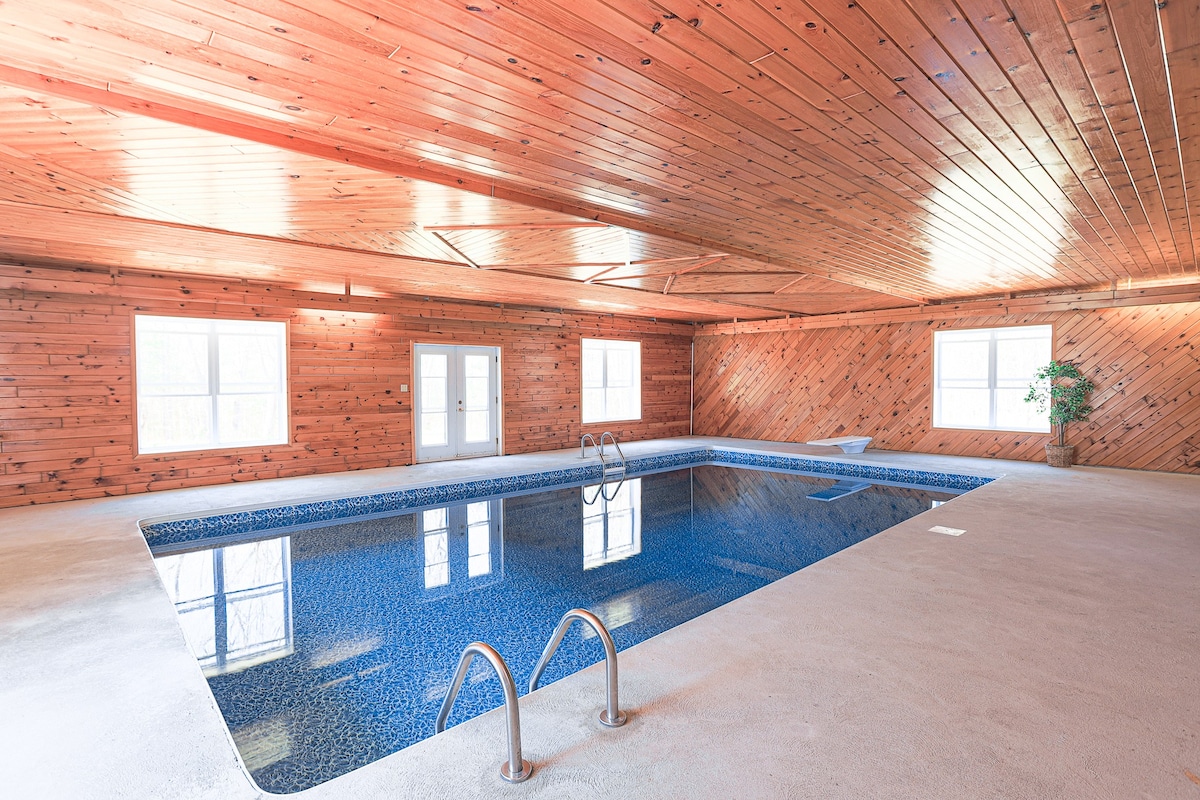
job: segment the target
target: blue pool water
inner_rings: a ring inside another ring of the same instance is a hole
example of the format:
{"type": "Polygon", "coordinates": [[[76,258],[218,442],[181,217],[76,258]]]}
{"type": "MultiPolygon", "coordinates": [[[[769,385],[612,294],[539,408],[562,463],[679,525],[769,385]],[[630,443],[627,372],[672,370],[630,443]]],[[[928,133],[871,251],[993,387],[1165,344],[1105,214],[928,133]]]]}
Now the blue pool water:
{"type": "MultiPolygon", "coordinates": [[[[374,518],[299,529],[295,525],[225,536],[220,528],[186,523],[158,534],[147,528],[165,584],[243,758],[257,783],[268,792],[293,792],[315,785],[429,737],[462,648],[474,639],[491,643],[507,661],[522,695],[535,662],[563,612],[585,606],[602,618],[622,650],[752,591],[959,494],[966,487],[930,489],[874,483],[832,500],[820,500],[841,478],[703,465],[629,478],[619,486],[574,485],[512,496],[477,497],[374,518]],[[194,537],[202,529],[216,540],[194,537]]],[[[574,625],[540,682],[547,684],[602,659],[601,643],[582,626],[574,625]]],[[[498,679],[477,659],[449,719],[452,725],[503,703],[498,679]]]]}

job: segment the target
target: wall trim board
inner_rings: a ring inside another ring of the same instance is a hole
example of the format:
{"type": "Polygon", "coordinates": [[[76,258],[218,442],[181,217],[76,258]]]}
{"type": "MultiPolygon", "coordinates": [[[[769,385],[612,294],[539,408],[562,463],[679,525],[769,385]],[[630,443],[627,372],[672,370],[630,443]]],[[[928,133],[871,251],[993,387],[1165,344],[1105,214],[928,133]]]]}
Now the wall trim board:
{"type": "Polygon", "coordinates": [[[1154,286],[1086,292],[993,299],[902,307],[879,310],[725,323],[707,323],[696,325],[696,336],[732,335],[836,327],[866,326],[921,321],[930,321],[979,316],[1015,316],[1025,314],[1200,302],[1200,282],[1178,285],[1154,286]]]}

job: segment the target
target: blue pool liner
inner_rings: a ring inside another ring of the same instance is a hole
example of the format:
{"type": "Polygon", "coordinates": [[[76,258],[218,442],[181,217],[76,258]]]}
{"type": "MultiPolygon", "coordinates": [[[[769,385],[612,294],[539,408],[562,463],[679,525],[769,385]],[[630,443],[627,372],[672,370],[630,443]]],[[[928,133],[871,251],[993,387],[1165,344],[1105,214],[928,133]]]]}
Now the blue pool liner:
{"type": "MultiPolygon", "coordinates": [[[[219,512],[209,515],[177,519],[143,522],[141,527],[151,549],[175,547],[198,541],[340,521],[381,516],[418,508],[469,501],[476,499],[605,479],[603,468],[598,460],[579,466],[542,472],[476,479],[457,483],[409,488],[351,497],[310,501],[271,507],[219,512]]],[[[629,475],[697,465],[729,465],[861,479],[920,487],[968,491],[991,482],[995,478],[878,466],[847,461],[832,461],[793,455],[752,453],[718,448],[701,448],[674,453],[625,459],[625,465],[629,475]]]]}

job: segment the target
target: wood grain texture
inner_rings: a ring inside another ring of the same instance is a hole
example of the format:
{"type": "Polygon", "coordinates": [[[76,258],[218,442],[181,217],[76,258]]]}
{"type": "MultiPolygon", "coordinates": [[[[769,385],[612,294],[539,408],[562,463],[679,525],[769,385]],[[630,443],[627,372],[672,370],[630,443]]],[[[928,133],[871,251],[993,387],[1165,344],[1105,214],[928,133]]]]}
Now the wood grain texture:
{"type": "MultiPolygon", "coordinates": [[[[77,0],[6,0],[0,10],[0,168],[9,178],[7,202],[123,216],[494,269],[519,292],[552,293],[528,275],[554,276],[578,304],[577,283],[604,282],[646,317],[665,307],[696,321],[716,318],[697,303],[724,305],[722,320],[843,312],[1025,293],[1074,293],[1199,278],[1200,44],[1194,1],[794,0],[784,3],[657,0],[529,0],[467,4],[454,0],[128,0],[119,4],[77,0]],[[701,281],[679,270],[625,271],[625,262],[659,260],[677,253],[699,259],[717,252],[730,259],[701,281]],[[768,275],[806,275],[829,283],[791,292],[768,275]],[[569,230],[555,225],[571,219],[610,227],[569,230]]],[[[12,258],[101,263],[109,254],[94,240],[91,253],[58,252],[59,240],[23,238],[14,222],[5,245],[12,258]]],[[[188,270],[187,254],[176,254],[160,268],[188,270]]]]}
{"type": "Polygon", "coordinates": [[[939,429],[931,427],[932,331],[950,328],[1053,324],[1055,358],[1075,361],[1098,384],[1091,421],[1070,427],[1067,442],[1077,446],[1077,462],[1086,465],[1200,473],[1200,302],[1047,313],[985,316],[723,335],[698,335],[695,341],[695,433],[794,442],[849,434],[874,436],[871,446],[879,449],[1040,461],[1049,435],[939,429]]]}
{"type": "Polygon", "coordinates": [[[408,464],[412,462],[412,394],[400,392],[401,383],[412,385],[412,343],[423,342],[497,346],[501,348],[504,452],[516,453],[576,446],[582,433],[579,405],[581,336],[640,340],[643,348],[643,417],[639,422],[611,424],[621,440],[683,435],[689,432],[691,326],[604,315],[408,299],[351,297],[281,289],[264,284],[147,275],[0,266],[0,507],[244,480],[408,464]],[[133,312],[287,320],[290,324],[289,380],[292,444],[176,455],[135,456],[133,448],[131,320],[133,312]]]}

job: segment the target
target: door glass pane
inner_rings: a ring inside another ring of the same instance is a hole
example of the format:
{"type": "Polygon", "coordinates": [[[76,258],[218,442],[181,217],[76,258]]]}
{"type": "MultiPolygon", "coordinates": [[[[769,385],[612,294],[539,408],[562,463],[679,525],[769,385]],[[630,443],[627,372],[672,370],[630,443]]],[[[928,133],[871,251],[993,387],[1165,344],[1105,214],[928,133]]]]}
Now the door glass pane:
{"type": "Polygon", "coordinates": [[[464,373],[467,378],[486,378],[489,376],[490,356],[477,354],[468,354],[464,356],[464,373]]]}
{"type": "Polygon", "coordinates": [[[449,443],[448,432],[448,355],[421,353],[420,358],[420,384],[419,388],[421,408],[420,421],[420,447],[445,446],[449,443]]]}
{"type": "Polygon", "coordinates": [[[469,443],[481,443],[489,440],[488,411],[467,411],[463,413],[464,421],[464,442],[469,443]]]}
{"type": "Polygon", "coordinates": [[[463,358],[463,420],[463,442],[468,443],[486,443],[490,437],[489,422],[490,392],[490,369],[491,355],[467,354],[463,358]]]}
{"type": "Polygon", "coordinates": [[[420,370],[423,377],[438,377],[443,378],[447,377],[447,356],[443,354],[434,354],[422,353],[421,358],[420,370]]]}
{"type": "MultiPolygon", "coordinates": [[[[420,389],[422,408],[423,412],[443,412],[447,409],[448,395],[448,383],[445,376],[431,376],[422,372],[420,389]]],[[[435,358],[443,364],[447,360],[443,355],[435,358]]],[[[423,361],[428,357],[422,356],[423,361]]]]}
{"type": "Polygon", "coordinates": [[[422,413],[421,418],[421,446],[425,447],[434,446],[444,446],[448,443],[447,418],[446,413],[436,413],[428,414],[422,413]]]}
{"type": "Polygon", "coordinates": [[[477,410],[487,408],[489,397],[488,385],[489,381],[486,375],[482,377],[469,376],[465,378],[464,397],[464,408],[477,410]]]}

